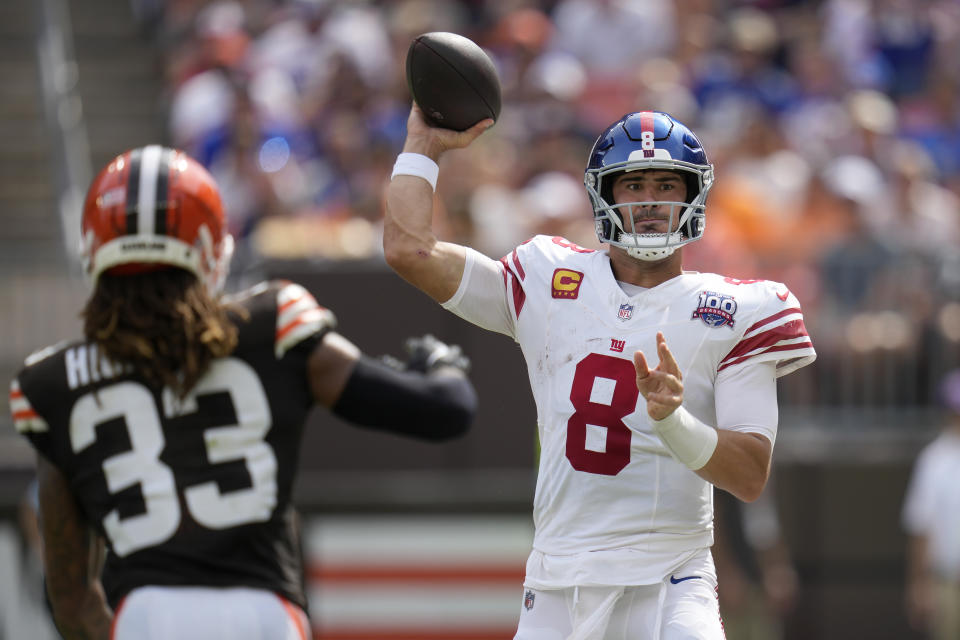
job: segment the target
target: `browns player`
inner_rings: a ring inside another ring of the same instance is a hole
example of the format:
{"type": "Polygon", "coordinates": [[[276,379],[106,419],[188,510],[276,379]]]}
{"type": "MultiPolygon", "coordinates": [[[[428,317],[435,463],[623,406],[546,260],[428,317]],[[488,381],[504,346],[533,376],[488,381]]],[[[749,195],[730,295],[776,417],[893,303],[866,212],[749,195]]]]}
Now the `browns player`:
{"type": "Polygon", "coordinates": [[[250,638],[283,640],[309,637],[295,512],[290,500],[304,420],[316,402],[356,424],[437,441],[464,433],[474,416],[476,399],[461,352],[430,337],[412,341],[411,366],[399,368],[365,356],[360,349],[335,331],[335,317],[299,284],[268,281],[229,298],[219,296],[232,248],[217,187],[207,170],[182,152],[152,144],[120,154],[99,173],[89,189],[82,217],[85,267],[95,286],[83,312],[84,337],[33,354],[10,387],[15,426],[38,450],[39,496],[48,591],[57,625],[65,638],[250,638]],[[106,554],[100,575],[89,562],[98,536],[105,540],[106,554]]]}

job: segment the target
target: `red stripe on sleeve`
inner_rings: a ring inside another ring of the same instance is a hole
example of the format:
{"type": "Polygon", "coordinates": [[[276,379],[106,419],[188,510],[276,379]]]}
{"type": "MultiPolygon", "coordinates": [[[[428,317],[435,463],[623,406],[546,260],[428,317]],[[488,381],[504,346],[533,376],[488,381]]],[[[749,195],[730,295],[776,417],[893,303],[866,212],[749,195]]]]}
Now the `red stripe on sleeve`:
{"type": "Polygon", "coordinates": [[[746,330],[744,334],[748,334],[762,326],[787,315],[801,312],[800,308],[794,307],[792,308],[784,309],[755,323],[746,330]]]}
{"type": "MultiPolygon", "coordinates": [[[[510,287],[514,303],[515,315],[518,318],[525,301],[525,293],[519,280],[514,275],[510,269],[505,256],[500,261],[504,266],[503,275],[505,284],[510,287]]],[[[513,257],[516,261],[516,252],[514,250],[513,257]]]]}
{"type": "Polygon", "coordinates": [[[17,411],[12,413],[12,416],[15,421],[20,420],[25,420],[39,418],[39,414],[35,411],[31,409],[17,411]]]}
{"type": "MultiPolygon", "coordinates": [[[[794,350],[800,350],[812,348],[812,342],[808,340],[807,341],[785,345],[771,346],[758,353],[741,356],[732,360],[725,360],[718,368],[718,372],[730,366],[738,364],[756,356],[767,353],[794,350]]],[[[798,353],[797,357],[801,357],[798,353]]]]}
{"type": "Polygon", "coordinates": [[[525,301],[525,293],[519,280],[513,279],[512,283],[514,303],[517,317],[518,319],[525,301]]]}
{"type": "Polygon", "coordinates": [[[525,272],[520,262],[516,249],[511,253],[512,260],[515,266],[517,274],[521,280],[525,279],[525,272]]]}
{"type": "Polygon", "coordinates": [[[771,347],[784,340],[808,337],[802,318],[799,318],[771,328],[741,341],[731,349],[721,362],[721,364],[744,355],[752,351],[765,347],[771,347]]]}
{"type": "Polygon", "coordinates": [[[279,341],[286,335],[295,328],[306,323],[316,321],[318,309],[315,308],[306,310],[298,315],[295,319],[278,329],[275,336],[275,340],[279,341]]]}
{"type": "Polygon", "coordinates": [[[303,294],[299,295],[299,296],[292,298],[284,303],[278,307],[278,314],[282,313],[286,310],[292,306],[296,304],[304,298],[303,294]]]}

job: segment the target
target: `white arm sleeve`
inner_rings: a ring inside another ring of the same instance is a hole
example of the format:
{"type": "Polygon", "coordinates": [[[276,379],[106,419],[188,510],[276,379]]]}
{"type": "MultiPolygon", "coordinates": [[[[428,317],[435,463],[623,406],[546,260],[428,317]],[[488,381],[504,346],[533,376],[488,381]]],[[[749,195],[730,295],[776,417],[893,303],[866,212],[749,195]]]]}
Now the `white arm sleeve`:
{"type": "Polygon", "coordinates": [[[715,404],[718,429],[763,434],[773,444],[776,438],[778,422],[778,410],[776,380],[776,361],[755,362],[749,362],[725,369],[718,374],[715,386],[715,404]]]}
{"type": "Polygon", "coordinates": [[[468,321],[483,328],[515,337],[515,323],[507,300],[506,283],[503,272],[504,267],[498,262],[471,248],[467,248],[464,272],[459,286],[454,295],[440,306],[468,321]]]}

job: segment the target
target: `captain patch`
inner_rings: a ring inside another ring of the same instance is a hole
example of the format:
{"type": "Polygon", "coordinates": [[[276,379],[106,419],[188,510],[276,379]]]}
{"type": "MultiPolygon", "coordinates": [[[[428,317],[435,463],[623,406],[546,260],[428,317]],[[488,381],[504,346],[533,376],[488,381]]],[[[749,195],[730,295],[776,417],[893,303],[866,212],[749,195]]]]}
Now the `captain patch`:
{"type": "Polygon", "coordinates": [[[576,299],[584,276],[582,272],[567,269],[559,268],[554,271],[552,282],[552,297],[562,299],[576,299]]]}
{"type": "Polygon", "coordinates": [[[737,310],[737,304],[733,296],[703,290],[699,295],[697,306],[691,318],[700,318],[706,325],[711,327],[734,326],[734,316],[737,310]]]}

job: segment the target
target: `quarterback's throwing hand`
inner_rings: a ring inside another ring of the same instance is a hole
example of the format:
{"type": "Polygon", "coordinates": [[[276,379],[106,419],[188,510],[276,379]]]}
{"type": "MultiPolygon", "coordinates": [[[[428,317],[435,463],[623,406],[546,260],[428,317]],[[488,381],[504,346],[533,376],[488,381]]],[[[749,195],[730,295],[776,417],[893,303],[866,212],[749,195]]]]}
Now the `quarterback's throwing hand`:
{"type": "Polygon", "coordinates": [[[663,333],[657,332],[657,350],[659,362],[656,368],[651,370],[643,352],[638,350],[634,354],[634,361],[636,372],[636,381],[639,391],[646,401],[648,415],[655,420],[661,420],[669,415],[682,404],[683,394],[682,374],[674,357],[667,345],[663,333]]]}
{"type": "Polygon", "coordinates": [[[422,153],[436,160],[443,151],[467,147],[482,133],[494,124],[493,120],[489,118],[481,121],[465,131],[458,131],[434,127],[429,124],[420,108],[414,102],[407,120],[408,139],[403,150],[422,153]]]}

